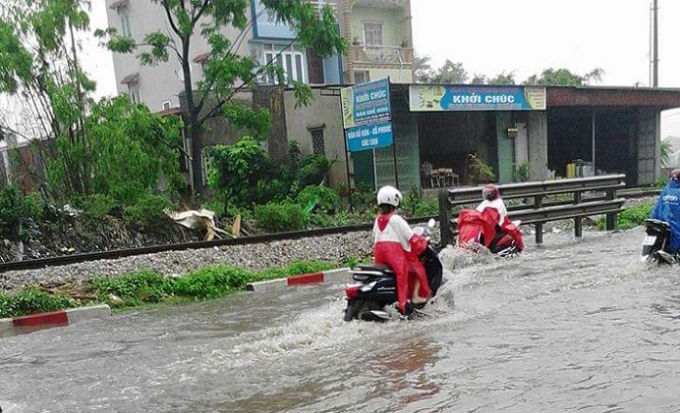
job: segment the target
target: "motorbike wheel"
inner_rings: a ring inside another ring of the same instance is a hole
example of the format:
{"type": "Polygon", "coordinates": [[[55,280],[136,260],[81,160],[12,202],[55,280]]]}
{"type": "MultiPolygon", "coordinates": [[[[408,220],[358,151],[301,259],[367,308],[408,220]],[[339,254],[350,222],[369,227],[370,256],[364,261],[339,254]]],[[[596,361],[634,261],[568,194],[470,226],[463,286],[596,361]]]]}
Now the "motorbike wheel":
{"type": "Polygon", "coordinates": [[[348,322],[354,319],[357,315],[361,309],[364,303],[363,301],[353,300],[349,300],[346,307],[344,317],[344,322],[348,322]]]}

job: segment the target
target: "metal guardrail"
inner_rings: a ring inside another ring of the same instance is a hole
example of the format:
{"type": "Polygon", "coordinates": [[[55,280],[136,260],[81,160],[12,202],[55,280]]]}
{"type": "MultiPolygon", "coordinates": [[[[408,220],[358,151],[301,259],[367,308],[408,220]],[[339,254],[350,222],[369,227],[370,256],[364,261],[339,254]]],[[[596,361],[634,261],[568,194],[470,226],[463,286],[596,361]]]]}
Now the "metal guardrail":
{"type": "MultiPolygon", "coordinates": [[[[536,228],[536,243],[543,243],[543,224],[550,221],[569,219],[575,219],[575,237],[582,237],[582,218],[592,215],[606,214],[606,230],[616,229],[616,214],[622,211],[625,199],[616,197],[617,191],[625,187],[625,174],[584,178],[510,184],[497,186],[503,199],[518,199],[533,200],[533,204],[513,206],[507,209],[510,219],[521,219],[523,224],[533,224],[536,228]],[[571,200],[558,199],[552,201],[549,196],[571,194],[571,200]],[[598,195],[584,198],[584,194],[600,193],[598,195]]],[[[452,189],[439,194],[440,222],[450,222],[449,226],[442,224],[442,244],[448,244],[457,233],[457,219],[452,219],[453,209],[464,205],[480,203],[482,187],[469,188],[452,189]]]]}
{"type": "MultiPolygon", "coordinates": [[[[113,259],[171,251],[178,251],[194,249],[201,249],[227,246],[256,244],[284,240],[293,240],[305,238],[372,230],[374,223],[349,226],[270,234],[209,241],[204,241],[154,246],[130,249],[121,249],[98,252],[85,253],[46,258],[7,262],[0,264],[0,273],[12,270],[21,270],[36,269],[104,259],[113,259]]],[[[438,216],[426,216],[406,220],[411,224],[424,223],[433,218],[437,220],[438,216]]]]}

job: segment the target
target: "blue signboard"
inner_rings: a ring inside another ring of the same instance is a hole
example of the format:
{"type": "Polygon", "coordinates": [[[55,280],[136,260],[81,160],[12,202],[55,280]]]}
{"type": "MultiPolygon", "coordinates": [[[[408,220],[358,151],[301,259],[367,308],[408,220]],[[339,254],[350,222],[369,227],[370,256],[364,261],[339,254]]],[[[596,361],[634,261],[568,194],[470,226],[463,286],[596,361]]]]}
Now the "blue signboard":
{"type": "Polygon", "coordinates": [[[513,111],[546,110],[546,88],[542,87],[494,86],[450,86],[428,85],[410,85],[410,111],[513,111]]]}
{"type": "Polygon", "coordinates": [[[352,152],[389,146],[393,144],[393,135],[391,122],[378,123],[380,124],[359,126],[350,128],[346,131],[347,145],[349,152],[352,152]]]}
{"type": "Polygon", "coordinates": [[[389,83],[388,79],[384,79],[376,81],[365,83],[342,89],[341,96],[344,128],[348,129],[355,126],[364,125],[374,123],[383,122],[391,118],[390,102],[389,83]]]}

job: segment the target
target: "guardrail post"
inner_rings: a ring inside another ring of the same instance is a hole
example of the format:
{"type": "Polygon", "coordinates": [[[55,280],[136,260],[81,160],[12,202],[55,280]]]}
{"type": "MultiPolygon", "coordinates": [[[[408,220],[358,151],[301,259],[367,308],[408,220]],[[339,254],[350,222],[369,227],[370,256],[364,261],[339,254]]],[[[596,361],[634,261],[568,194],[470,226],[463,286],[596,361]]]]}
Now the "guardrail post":
{"type": "MultiPolygon", "coordinates": [[[[609,213],[607,214],[606,215],[606,230],[611,231],[615,230],[616,229],[617,221],[617,214],[615,213],[609,213]]],[[[616,195],[616,191],[614,190],[608,190],[607,193],[607,197],[606,195],[607,200],[614,200],[616,195]]]]}
{"type": "Polygon", "coordinates": [[[448,195],[447,191],[440,191],[438,195],[439,214],[440,226],[440,231],[441,233],[440,238],[440,242],[442,247],[446,247],[450,243],[451,235],[450,227],[451,225],[451,211],[449,206],[448,195]]]}
{"type": "MultiPolygon", "coordinates": [[[[543,242],[543,224],[541,223],[536,223],[535,226],[535,232],[536,230],[535,239],[536,244],[542,244],[543,242]]],[[[534,201],[534,208],[537,209],[541,208],[542,206],[543,195],[536,195],[534,201]]]]}
{"type": "MultiPolygon", "coordinates": [[[[582,219],[581,217],[577,217],[574,219],[575,223],[575,237],[577,238],[581,238],[582,236],[582,219]]],[[[580,191],[575,191],[574,194],[574,204],[580,204],[582,201],[582,192],[580,191]]]]}

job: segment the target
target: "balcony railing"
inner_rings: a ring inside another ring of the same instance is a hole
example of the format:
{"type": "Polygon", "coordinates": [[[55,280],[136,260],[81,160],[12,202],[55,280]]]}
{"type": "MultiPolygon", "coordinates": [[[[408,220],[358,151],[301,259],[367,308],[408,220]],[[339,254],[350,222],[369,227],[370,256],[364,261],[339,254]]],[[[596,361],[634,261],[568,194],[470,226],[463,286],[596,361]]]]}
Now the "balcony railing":
{"type": "Polygon", "coordinates": [[[354,62],[363,63],[387,65],[411,65],[413,62],[413,49],[404,47],[394,46],[379,46],[353,45],[350,48],[350,57],[354,62]]]}
{"type": "Polygon", "coordinates": [[[410,0],[356,0],[355,5],[362,6],[368,6],[378,8],[389,8],[391,9],[396,8],[400,8],[406,6],[410,0]]]}
{"type": "Polygon", "coordinates": [[[329,5],[337,16],[337,6],[334,2],[319,0],[311,0],[309,1],[315,8],[317,13],[321,11],[322,10],[324,6],[329,5]]]}

